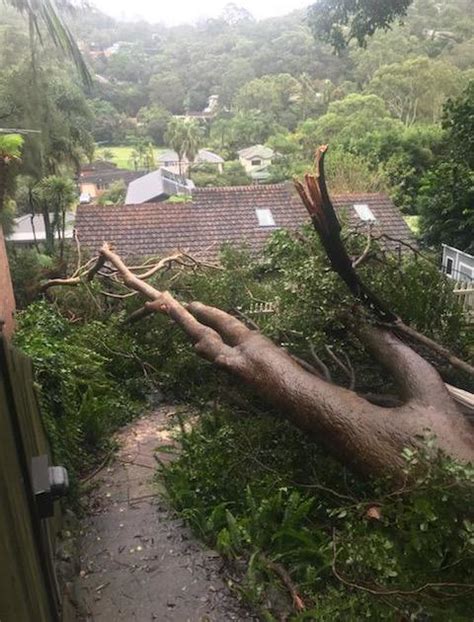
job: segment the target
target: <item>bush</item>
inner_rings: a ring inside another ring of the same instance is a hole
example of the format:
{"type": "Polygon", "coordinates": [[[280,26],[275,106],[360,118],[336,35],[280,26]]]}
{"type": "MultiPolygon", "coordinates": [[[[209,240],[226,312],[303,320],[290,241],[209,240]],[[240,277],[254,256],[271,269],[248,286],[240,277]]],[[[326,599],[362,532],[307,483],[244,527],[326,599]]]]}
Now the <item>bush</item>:
{"type": "Polygon", "coordinates": [[[461,467],[440,456],[432,460],[430,469],[420,468],[424,457],[407,450],[404,456],[407,472],[419,472],[412,485],[395,490],[388,482],[361,481],[345,470],[320,447],[286,422],[264,413],[238,412],[221,407],[202,415],[188,432],[183,425],[179,437],[183,451],[176,461],[164,467],[162,472],[171,500],[199,535],[228,559],[246,562],[246,575],[242,588],[245,595],[262,612],[262,619],[317,620],[321,621],[370,619],[385,620],[471,620],[470,590],[461,586],[473,583],[474,526],[470,520],[470,508],[474,498],[474,473],[471,467],[461,467]],[[283,568],[308,609],[303,613],[297,614],[282,576],[283,568]]]}
{"type": "Polygon", "coordinates": [[[105,324],[95,321],[78,326],[69,322],[45,301],[30,305],[27,310],[19,314],[15,343],[32,359],[39,390],[41,412],[56,461],[66,466],[74,480],[91,466],[109,445],[111,432],[132,418],[138,413],[140,394],[134,381],[140,374],[139,365],[133,359],[133,345],[127,342],[114,321],[105,324]]]}

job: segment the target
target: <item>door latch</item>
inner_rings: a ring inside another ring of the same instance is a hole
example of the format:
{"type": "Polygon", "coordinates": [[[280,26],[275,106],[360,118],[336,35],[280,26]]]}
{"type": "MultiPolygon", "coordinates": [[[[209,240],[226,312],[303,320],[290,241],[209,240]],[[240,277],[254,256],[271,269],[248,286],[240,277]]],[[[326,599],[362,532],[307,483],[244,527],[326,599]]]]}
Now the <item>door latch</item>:
{"type": "Polygon", "coordinates": [[[33,490],[40,518],[46,518],[54,515],[54,501],[57,499],[66,495],[69,489],[69,479],[67,470],[62,466],[49,466],[49,456],[46,454],[32,458],[31,469],[33,490]]]}

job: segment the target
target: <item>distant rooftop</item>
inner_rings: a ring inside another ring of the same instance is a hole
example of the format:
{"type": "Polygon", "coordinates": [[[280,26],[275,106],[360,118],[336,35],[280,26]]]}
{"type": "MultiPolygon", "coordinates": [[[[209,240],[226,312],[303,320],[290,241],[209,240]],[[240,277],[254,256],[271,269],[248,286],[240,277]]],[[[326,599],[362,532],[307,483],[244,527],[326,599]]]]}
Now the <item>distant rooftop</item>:
{"type": "Polygon", "coordinates": [[[162,201],[172,196],[182,194],[190,194],[195,185],[189,180],[181,176],[172,173],[162,168],[143,175],[129,183],[125,203],[125,205],[147,203],[154,201],[162,201]]]}
{"type": "MultiPolygon", "coordinates": [[[[34,243],[36,241],[41,242],[46,240],[44,221],[42,215],[35,215],[32,220],[31,215],[27,214],[14,219],[14,228],[13,233],[6,237],[7,241],[18,243],[34,243]]],[[[72,238],[75,216],[75,212],[66,212],[66,223],[65,238],[72,238]]],[[[56,238],[58,237],[56,233],[56,238]]]]}
{"type": "Polygon", "coordinates": [[[261,144],[257,144],[250,147],[239,150],[238,153],[239,157],[246,159],[250,159],[258,157],[264,159],[269,159],[273,157],[275,153],[272,149],[261,144]]]}
{"type": "MultiPolygon", "coordinates": [[[[217,154],[209,150],[205,149],[200,149],[197,154],[195,161],[197,163],[202,163],[206,162],[213,163],[224,163],[224,159],[217,154]]],[[[158,155],[158,163],[173,162],[179,162],[179,157],[176,151],[172,150],[168,150],[158,155]]],[[[181,162],[188,162],[186,156],[184,156],[181,162]]]]}

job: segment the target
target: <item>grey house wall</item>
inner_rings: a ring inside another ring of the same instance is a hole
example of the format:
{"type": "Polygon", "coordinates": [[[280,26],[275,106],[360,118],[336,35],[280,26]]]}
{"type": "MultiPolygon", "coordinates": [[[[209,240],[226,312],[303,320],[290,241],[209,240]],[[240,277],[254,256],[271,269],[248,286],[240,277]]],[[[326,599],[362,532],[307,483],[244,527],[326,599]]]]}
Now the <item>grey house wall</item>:
{"type": "Polygon", "coordinates": [[[455,280],[469,282],[474,282],[474,256],[447,245],[443,244],[443,249],[442,268],[444,273],[455,280]]]}

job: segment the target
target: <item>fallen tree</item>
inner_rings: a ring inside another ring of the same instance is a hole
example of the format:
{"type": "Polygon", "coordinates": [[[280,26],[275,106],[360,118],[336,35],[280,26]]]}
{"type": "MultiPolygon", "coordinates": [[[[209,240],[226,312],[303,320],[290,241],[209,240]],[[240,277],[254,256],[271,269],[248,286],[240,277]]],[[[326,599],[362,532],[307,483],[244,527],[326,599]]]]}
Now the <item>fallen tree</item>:
{"type": "MultiPolygon", "coordinates": [[[[75,274],[74,282],[66,278],[63,285],[73,285],[97,275],[122,284],[130,292],[137,292],[149,301],[133,316],[135,320],[156,312],[165,314],[178,324],[194,345],[198,354],[252,387],[261,396],[279,408],[294,424],[322,442],[344,463],[366,474],[403,476],[402,450],[406,447],[419,447],[425,439],[434,438],[439,449],[456,459],[466,462],[474,460],[474,434],[470,425],[458,410],[438,372],[411,347],[400,339],[400,334],[422,343],[465,372],[474,374],[474,368],[449,353],[446,349],[407,326],[364,285],[355,270],[363,258],[353,261],[348,255],[340,235],[340,227],[328,194],[324,177],[324,147],[318,151],[317,176],[307,175],[304,184],[296,183],[297,188],[317,230],[332,266],[345,282],[359,303],[355,313],[347,322],[348,329],[354,332],[375,359],[387,369],[398,385],[401,403],[389,408],[371,403],[353,391],[333,384],[330,379],[305,368],[286,351],[230,314],[198,302],[183,305],[167,291],[160,291],[147,282],[147,276],[154,271],[153,265],[129,267],[107,243],[103,245],[96,263],[75,274]]],[[[180,255],[175,255],[168,262],[181,261],[180,255]]],[[[62,283],[45,283],[45,289],[62,283]]],[[[167,259],[160,261],[160,268],[167,265],[167,259]]]]}

